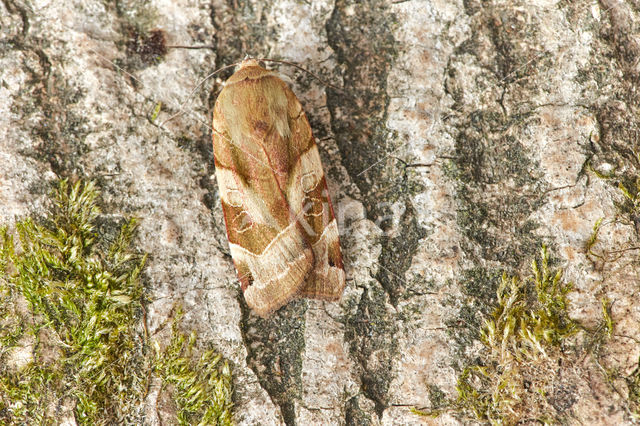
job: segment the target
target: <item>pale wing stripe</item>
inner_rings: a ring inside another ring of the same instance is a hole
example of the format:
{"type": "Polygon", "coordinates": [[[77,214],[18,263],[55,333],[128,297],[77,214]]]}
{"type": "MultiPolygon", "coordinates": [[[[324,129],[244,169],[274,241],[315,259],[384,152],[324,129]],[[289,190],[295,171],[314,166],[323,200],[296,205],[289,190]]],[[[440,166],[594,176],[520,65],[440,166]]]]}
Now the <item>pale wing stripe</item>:
{"type": "Polygon", "coordinates": [[[230,250],[233,258],[240,263],[245,263],[253,275],[254,283],[250,286],[254,291],[263,288],[273,281],[275,276],[285,277],[289,272],[291,265],[298,265],[307,255],[306,251],[310,249],[300,231],[292,224],[279,233],[269,244],[261,254],[255,254],[234,243],[230,243],[230,250]]]}
{"type": "MultiPolygon", "coordinates": [[[[284,277],[288,268],[283,271],[280,271],[283,259],[287,263],[296,263],[303,255],[296,256],[295,253],[304,253],[305,245],[304,237],[294,229],[295,223],[293,223],[278,234],[260,254],[256,254],[249,251],[239,245],[233,243],[229,243],[231,253],[234,259],[245,262],[254,276],[256,280],[264,276],[272,275],[274,270],[284,277]]],[[[328,245],[328,241],[333,241],[339,237],[337,225],[337,221],[334,219],[327,225],[318,241],[312,247],[314,253],[320,254],[324,251],[326,251],[323,247],[328,245]]],[[[261,282],[262,286],[267,283],[261,282]]]]}
{"type": "Polygon", "coordinates": [[[321,244],[326,244],[326,241],[330,241],[339,238],[339,234],[336,219],[334,218],[330,223],[326,225],[324,230],[319,239],[312,246],[315,252],[316,247],[321,244]]]}
{"type": "Polygon", "coordinates": [[[244,211],[248,214],[255,223],[269,226],[276,229],[280,227],[277,221],[271,214],[265,204],[265,201],[252,190],[242,183],[240,179],[237,179],[234,171],[219,167],[216,171],[221,198],[226,204],[238,207],[234,204],[239,201],[229,194],[238,191],[242,193],[242,204],[245,209],[244,211]],[[241,190],[237,187],[242,187],[241,190]]]}
{"type": "Polygon", "coordinates": [[[287,195],[289,204],[292,211],[297,215],[302,211],[305,193],[302,188],[315,188],[324,176],[324,174],[320,160],[319,153],[315,143],[310,149],[303,153],[291,172],[293,177],[289,180],[293,183],[287,189],[287,195]],[[316,179],[312,184],[308,179],[312,177],[316,179]],[[306,178],[307,181],[303,184],[302,179],[306,178]]]}

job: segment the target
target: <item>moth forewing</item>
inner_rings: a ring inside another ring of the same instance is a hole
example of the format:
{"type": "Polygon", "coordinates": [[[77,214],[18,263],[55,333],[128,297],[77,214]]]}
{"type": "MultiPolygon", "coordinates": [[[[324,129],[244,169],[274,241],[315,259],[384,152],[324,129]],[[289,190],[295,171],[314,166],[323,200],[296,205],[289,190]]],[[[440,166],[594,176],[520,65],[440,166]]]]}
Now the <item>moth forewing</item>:
{"type": "Polygon", "coordinates": [[[213,116],[213,143],[216,172],[230,248],[247,304],[258,314],[265,317],[295,297],[307,297],[328,300],[339,300],[345,285],[345,279],[337,225],[330,199],[318,150],[307,119],[300,103],[293,92],[275,73],[260,66],[256,60],[250,59],[242,62],[237,70],[227,81],[215,104],[213,116]]]}

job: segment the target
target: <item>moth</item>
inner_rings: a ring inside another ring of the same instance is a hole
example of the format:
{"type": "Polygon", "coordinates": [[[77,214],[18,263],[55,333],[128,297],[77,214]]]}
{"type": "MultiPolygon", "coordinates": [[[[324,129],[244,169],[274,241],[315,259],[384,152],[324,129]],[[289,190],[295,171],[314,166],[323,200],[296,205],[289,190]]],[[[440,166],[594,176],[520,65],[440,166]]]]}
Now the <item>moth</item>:
{"type": "Polygon", "coordinates": [[[216,174],[230,249],[245,299],[249,307],[265,318],[297,296],[333,301],[339,300],[345,287],[345,276],[337,226],[318,150],[308,120],[298,99],[289,87],[275,72],[265,69],[256,59],[245,59],[226,83],[215,103],[213,114],[213,148],[216,174]]]}

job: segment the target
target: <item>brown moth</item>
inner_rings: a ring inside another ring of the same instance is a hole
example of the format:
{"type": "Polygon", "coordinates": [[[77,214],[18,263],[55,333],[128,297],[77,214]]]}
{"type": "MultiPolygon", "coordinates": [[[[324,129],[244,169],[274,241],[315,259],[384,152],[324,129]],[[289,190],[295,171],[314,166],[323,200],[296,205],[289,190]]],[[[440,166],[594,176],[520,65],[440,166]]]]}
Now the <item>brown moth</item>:
{"type": "Polygon", "coordinates": [[[246,302],[258,315],[265,317],[295,297],[307,297],[332,301],[339,300],[345,287],[345,277],[337,227],[319,154],[309,123],[298,99],[284,81],[274,72],[264,69],[254,58],[242,61],[235,73],[228,79],[215,104],[213,115],[213,143],[215,167],[230,248],[246,302]]]}

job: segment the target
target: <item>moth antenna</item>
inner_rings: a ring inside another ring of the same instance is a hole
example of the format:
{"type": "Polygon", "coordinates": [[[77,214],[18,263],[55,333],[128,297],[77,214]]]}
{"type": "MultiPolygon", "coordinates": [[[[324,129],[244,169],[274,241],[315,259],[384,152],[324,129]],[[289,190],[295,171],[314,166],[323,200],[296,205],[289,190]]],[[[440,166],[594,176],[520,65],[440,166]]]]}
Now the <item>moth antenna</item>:
{"type": "Polygon", "coordinates": [[[344,88],[339,87],[327,82],[320,77],[316,74],[295,63],[287,61],[264,58],[259,58],[258,61],[269,62],[279,63],[291,66],[296,68],[302,71],[307,73],[323,84],[334,89],[344,93],[346,92],[344,88]]]}
{"type": "Polygon", "coordinates": [[[235,63],[220,68],[216,70],[208,75],[197,85],[192,90],[182,103],[180,104],[178,112],[172,115],[163,122],[157,125],[162,126],[176,117],[182,114],[186,103],[190,101],[195,93],[198,91],[205,82],[217,74],[223,71],[236,66],[240,63],[235,63]]]}

